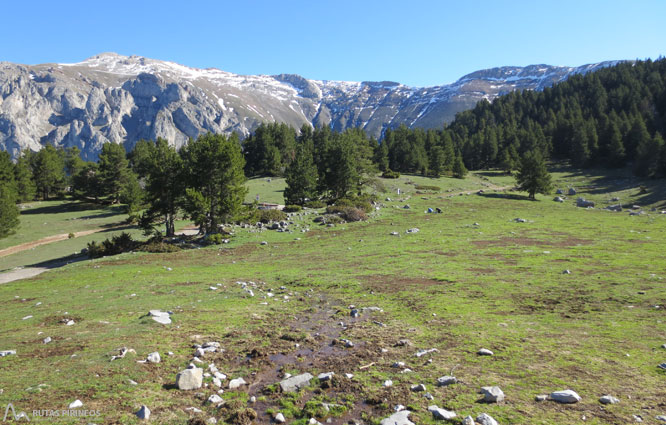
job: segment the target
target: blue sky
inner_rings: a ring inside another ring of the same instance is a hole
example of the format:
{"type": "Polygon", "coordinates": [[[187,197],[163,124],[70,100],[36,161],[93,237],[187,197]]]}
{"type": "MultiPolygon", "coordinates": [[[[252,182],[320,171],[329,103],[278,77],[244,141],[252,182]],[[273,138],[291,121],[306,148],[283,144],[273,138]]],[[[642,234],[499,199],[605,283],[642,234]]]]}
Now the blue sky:
{"type": "Polygon", "coordinates": [[[265,74],[294,73],[315,79],[363,81],[391,80],[414,86],[424,86],[448,83],[476,70],[506,65],[550,64],[574,66],[606,60],[655,58],[666,53],[666,0],[491,1],[398,1],[328,0],[290,1],[286,0],[198,1],[46,1],[28,2],[11,1],[3,5],[3,22],[0,26],[0,60],[28,64],[52,62],[77,62],[101,52],[110,51],[172,61],[198,68],[214,67],[240,74],[265,74]]]}

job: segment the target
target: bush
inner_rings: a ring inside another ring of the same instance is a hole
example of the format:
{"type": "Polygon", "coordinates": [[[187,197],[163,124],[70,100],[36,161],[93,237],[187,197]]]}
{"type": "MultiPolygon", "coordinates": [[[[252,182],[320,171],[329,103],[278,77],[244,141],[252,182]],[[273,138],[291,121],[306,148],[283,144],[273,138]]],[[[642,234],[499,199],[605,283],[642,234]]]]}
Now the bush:
{"type": "Polygon", "coordinates": [[[283,211],[287,213],[300,212],[302,209],[302,207],[298,205],[286,205],[283,211]]]}
{"type": "Polygon", "coordinates": [[[308,208],[318,209],[321,208],[326,207],[326,205],[323,201],[319,200],[313,200],[305,203],[304,206],[308,208]]]}
{"type": "Polygon", "coordinates": [[[287,217],[285,212],[275,209],[271,209],[267,210],[258,210],[258,221],[261,221],[263,223],[268,223],[274,221],[279,221],[286,220],[287,217]]]}
{"type": "Polygon", "coordinates": [[[173,244],[166,243],[162,241],[153,239],[139,248],[142,251],[153,253],[168,253],[180,251],[182,249],[178,246],[173,244]]]}
{"type": "Polygon", "coordinates": [[[431,185],[415,185],[415,189],[421,191],[434,191],[436,192],[441,191],[441,188],[437,186],[431,185]]]}
{"type": "Polygon", "coordinates": [[[137,242],[132,239],[131,235],[123,231],[120,235],[113,236],[111,239],[104,240],[101,244],[97,244],[95,241],[88,243],[87,250],[88,256],[91,258],[98,258],[104,256],[116,255],[121,253],[130,251],[137,247],[137,242]]]}
{"type": "Polygon", "coordinates": [[[344,209],[344,210],[340,215],[344,220],[348,222],[363,221],[367,220],[368,218],[367,214],[362,209],[351,207],[349,207],[344,209]]]}
{"type": "Polygon", "coordinates": [[[400,173],[396,171],[387,170],[383,172],[381,176],[383,178],[392,179],[396,179],[400,177],[400,173]]]}
{"type": "Polygon", "coordinates": [[[225,239],[223,235],[219,233],[213,233],[215,234],[210,234],[206,236],[206,241],[208,244],[212,244],[217,245],[222,244],[225,239]]]}
{"type": "Polygon", "coordinates": [[[68,235],[68,239],[72,239],[76,237],[74,233],[72,232],[71,231],[68,235]]]}

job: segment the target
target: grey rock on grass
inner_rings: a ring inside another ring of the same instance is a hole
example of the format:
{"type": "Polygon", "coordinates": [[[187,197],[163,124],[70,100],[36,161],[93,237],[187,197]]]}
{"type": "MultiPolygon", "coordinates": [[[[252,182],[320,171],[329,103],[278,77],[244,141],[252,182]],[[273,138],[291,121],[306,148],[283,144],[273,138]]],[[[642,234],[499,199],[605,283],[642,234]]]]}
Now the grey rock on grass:
{"type": "Polygon", "coordinates": [[[307,386],[313,377],[310,373],[305,373],[300,375],[295,376],[285,379],[279,383],[282,392],[293,392],[297,391],[302,388],[307,386]]]}
{"type": "Polygon", "coordinates": [[[415,425],[408,418],[411,412],[406,410],[401,411],[397,412],[386,418],[381,421],[379,425],[415,425]]]}
{"type": "Polygon", "coordinates": [[[489,386],[487,387],[482,387],[481,392],[484,396],[484,402],[491,403],[499,403],[504,401],[505,396],[502,390],[497,386],[489,386]]]}
{"type": "Polygon", "coordinates": [[[478,423],[481,425],[499,425],[497,421],[492,417],[485,413],[480,414],[482,415],[477,416],[476,421],[478,423]]]}
{"type": "Polygon", "coordinates": [[[190,390],[197,389],[201,388],[203,380],[203,369],[199,368],[193,367],[184,370],[177,374],[176,379],[176,383],[177,387],[181,390],[190,390]]]}
{"type": "Polygon", "coordinates": [[[567,404],[580,402],[581,398],[575,391],[568,389],[567,390],[557,391],[550,393],[550,399],[557,402],[567,404]]]}
{"type": "Polygon", "coordinates": [[[437,379],[437,385],[440,386],[446,386],[450,385],[455,384],[458,382],[457,378],[450,376],[446,375],[448,376],[443,376],[437,379]]]}
{"type": "Polygon", "coordinates": [[[442,420],[449,420],[454,418],[457,416],[455,412],[446,410],[435,405],[432,405],[428,407],[428,411],[432,413],[434,418],[442,420]]]}
{"type": "Polygon", "coordinates": [[[599,400],[600,403],[605,404],[615,404],[619,403],[620,400],[617,398],[613,396],[609,395],[603,395],[599,400]]]}
{"type": "Polygon", "coordinates": [[[151,412],[149,408],[143,404],[139,410],[140,411],[135,412],[135,415],[140,419],[145,420],[149,420],[151,412]]]}

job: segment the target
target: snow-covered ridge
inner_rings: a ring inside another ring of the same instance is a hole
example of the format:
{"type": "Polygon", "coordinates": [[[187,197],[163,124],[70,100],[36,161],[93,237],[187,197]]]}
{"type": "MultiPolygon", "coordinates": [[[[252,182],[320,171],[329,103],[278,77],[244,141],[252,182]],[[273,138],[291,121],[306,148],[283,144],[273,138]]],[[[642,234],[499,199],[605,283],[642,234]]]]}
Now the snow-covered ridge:
{"type": "Polygon", "coordinates": [[[518,89],[540,90],[574,74],[587,73],[619,62],[606,62],[573,68],[544,65],[493,68],[468,74],[454,83],[428,87],[412,87],[391,81],[359,82],[327,80],[310,80],[294,74],[266,75],[240,75],[213,68],[198,69],[171,62],[136,56],[103,53],[77,63],[23,65],[0,62],[0,148],[16,156],[23,148],[38,150],[45,144],[67,147],[78,146],[86,159],[95,159],[104,143],[122,143],[130,150],[139,139],[153,140],[160,136],[179,146],[204,132],[225,133],[236,132],[245,137],[263,122],[283,122],[298,129],[303,125],[328,126],[338,131],[353,127],[363,128],[369,135],[380,137],[386,129],[404,124],[411,127],[440,128],[459,112],[472,107],[481,99],[492,100],[501,94],[518,89]]]}

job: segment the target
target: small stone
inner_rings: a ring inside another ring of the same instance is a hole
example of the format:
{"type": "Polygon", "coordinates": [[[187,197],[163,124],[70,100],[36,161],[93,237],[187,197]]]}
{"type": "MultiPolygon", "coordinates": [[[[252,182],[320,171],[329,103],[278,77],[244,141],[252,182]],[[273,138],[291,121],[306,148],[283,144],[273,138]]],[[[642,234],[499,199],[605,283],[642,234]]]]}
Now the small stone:
{"type": "Polygon", "coordinates": [[[140,419],[145,420],[149,420],[151,412],[149,408],[143,404],[139,410],[140,411],[135,412],[135,415],[140,419]]]}
{"type": "Polygon", "coordinates": [[[544,394],[535,396],[535,401],[540,402],[546,401],[548,399],[548,395],[542,395],[544,394]]]}
{"type": "Polygon", "coordinates": [[[666,423],[666,415],[659,415],[654,418],[659,421],[664,422],[666,423]]]}
{"type": "Polygon", "coordinates": [[[261,243],[259,244],[264,245],[268,245],[268,242],[266,241],[261,241],[261,243]]]}
{"type": "Polygon", "coordinates": [[[241,387],[239,386],[247,385],[247,383],[242,377],[240,378],[233,379],[229,382],[228,387],[230,389],[235,389],[241,387]]]}
{"type": "Polygon", "coordinates": [[[426,386],[423,384],[418,384],[410,387],[410,390],[414,392],[421,392],[426,391],[426,386]]]}
{"type": "Polygon", "coordinates": [[[52,338],[50,337],[46,337],[43,341],[44,344],[47,344],[51,342],[52,340],[52,338]]]}
{"type": "Polygon", "coordinates": [[[66,322],[66,326],[71,326],[75,324],[75,321],[74,320],[70,320],[66,322]]]}
{"type": "Polygon", "coordinates": [[[213,384],[219,388],[221,388],[222,384],[221,380],[219,378],[215,377],[213,379],[213,384]]]}
{"type": "Polygon", "coordinates": [[[11,355],[16,355],[16,351],[14,350],[3,350],[5,351],[0,351],[0,357],[3,357],[11,355]]]}
{"type": "Polygon", "coordinates": [[[295,392],[308,385],[313,376],[307,372],[303,374],[287,378],[280,382],[280,387],[283,392],[295,392]]]}
{"type": "Polygon", "coordinates": [[[277,413],[274,418],[274,421],[277,423],[283,423],[286,421],[284,415],[281,413],[277,413]]]}
{"type": "Polygon", "coordinates": [[[566,269],[561,273],[564,274],[571,274],[571,271],[567,269],[566,269]]]}
{"type": "Polygon", "coordinates": [[[471,416],[468,416],[464,418],[462,422],[462,425],[475,425],[475,421],[474,420],[471,416]]]}
{"type": "Polygon", "coordinates": [[[393,385],[393,381],[391,380],[386,380],[383,382],[383,386],[386,387],[391,387],[393,385]]]}
{"type": "Polygon", "coordinates": [[[556,391],[550,394],[550,399],[557,402],[562,403],[576,403],[580,401],[581,397],[577,393],[572,390],[563,390],[561,391],[556,391]]]}
{"type": "Polygon", "coordinates": [[[249,402],[253,404],[256,403],[257,400],[255,396],[251,396],[249,400],[249,402]]]}
{"type": "Polygon", "coordinates": [[[484,396],[484,402],[491,403],[499,403],[504,401],[505,396],[502,390],[497,386],[490,386],[488,387],[482,387],[481,392],[484,396]]]}
{"type": "Polygon", "coordinates": [[[434,400],[434,396],[430,393],[428,392],[424,394],[424,398],[425,398],[430,401],[434,400]]]}
{"type": "Polygon", "coordinates": [[[352,318],[356,318],[360,316],[359,310],[357,309],[353,309],[350,311],[350,315],[352,318]]]}
{"type": "Polygon", "coordinates": [[[405,365],[405,363],[403,362],[394,362],[392,365],[393,368],[403,368],[405,365]]]}
{"type": "Polygon", "coordinates": [[[69,404],[69,409],[75,409],[83,406],[83,403],[79,400],[77,399],[69,404]]]}
{"type": "Polygon", "coordinates": [[[217,424],[217,419],[214,417],[210,417],[206,420],[206,424],[212,425],[217,424]]]}
{"type": "Polygon", "coordinates": [[[450,376],[446,375],[448,376],[443,376],[437,379],[437,385],[440,386],[446,386],[450,385],[455,384],[458,382],[457,378],[450,376]]]}
{"type": "Polygon", "coordinates": [[[477,354],[483,356],[493,356],[494,354],[492,351],[484,348],[478,350],[477,354]]]}
{"type": "Polygon", "coordinates": [[[323,382],[331,380],[332,378],[335,374],[334,372],[328,372],[326,373],[321,373],[318,375],[318,379],[323,382]]]}
{"type": "Polygon", "coordinates": [[[478,423],[481,425],[498,425],[498,422],[493,418],[489,415],[485,413],[480,414],[482,415],[477,416],[476,421],[478,423]]]}
{"type": "Polygon", "coordinates": [[[599,400],[600,403],[605,404],[615,404],[619,403],[619,399],[613,396],[609,395],[603,395],[599,400]]]}
{"type": "Polygon", "coordinates": [[[643,421],[642,417],[639,415],[632,415],[633,418],[635,422],[640,423],[644,422],[643,421]]]}
{"type": "Polygon", "coordinates": [[[31,315],[29,315],[24,317],[23,316],[22,320],[27,320],[33,318],[33,316],[31,315]]]}
{"type": "Polygon", "coordinates": [[[152,363],[160,363],[161,359],[159,352],[153,352],[147,355],[147,362],[152,363]]]}
{"type": "Polygon", "coordinates": [[[135,386],[139,384],[135,381],[130,379],[128,379],[128,383],[131,385],[135,386]]]}
{"type": "Polygon", "coordinates": [[[206,403],[214,405],[217,405],[223,402],[224,401],[219,395],[215,394],[213,394],[207,399],[206,403]]]}
{"type": "Polygon", "coordinates": [[[380,423],[380,425],[415,425],[408,418],[411,412],[407,410],[401,410],[384,419],[380,423]]]}
{"type": "Polygon", "coordinates": [[[448,420],[452,419],[456,417],[456,413],[455,412],[446,410],[435,405],[432,405],[428,407],[428,409],[432,414],[434,418],[442,420],[448,420]]]}

